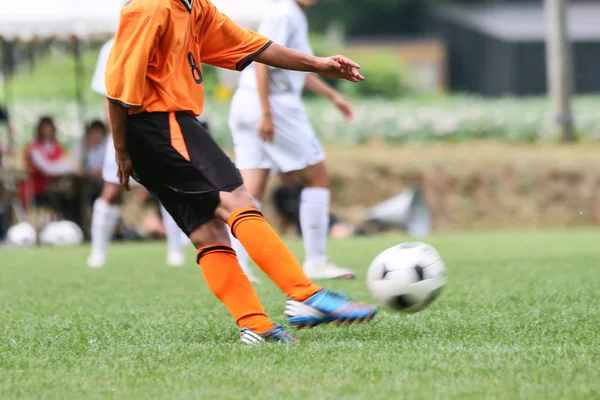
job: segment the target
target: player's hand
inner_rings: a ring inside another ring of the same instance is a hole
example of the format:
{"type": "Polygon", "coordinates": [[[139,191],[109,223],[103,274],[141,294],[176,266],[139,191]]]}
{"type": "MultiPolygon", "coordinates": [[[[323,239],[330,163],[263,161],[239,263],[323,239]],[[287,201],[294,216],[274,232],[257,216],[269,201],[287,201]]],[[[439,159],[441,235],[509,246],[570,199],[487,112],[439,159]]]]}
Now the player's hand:
{"type": "Polygon", "coordinates": [[[336,95],[332,100],[333,103],[336,107],[342,114],[347,121],[352,121],[354,118],[355,112],[350,102],[340,95],[336,95]]]}
{"type": "Polygon", "coordinates": [[[137,180],[137,176],[135,174],[130,157],[128,152],[124,151],[117,151],[116,154],[116,161],[118,166],[118,170],[117,174],[120,184],[125,187],[126,190],[129,190],[129,180],[130,176],[137,180]]]}
{"type": "Polygon", "coordinates": [[[272,117],[268,116],[263,116],[259,122],[258,131],[259,137],[263,140],[269,142],[273,141],[274,137],[274,126],[273,122],[272,117]]]}
{"type": "Polygon", "coordinates": [[[353,82],[363,81],[364,77],[358,72],[360,66],[348,58],[339,55],[326,58],[321,58],[316,71],[321,76],[332,79],[344,79],[353,82]]]}

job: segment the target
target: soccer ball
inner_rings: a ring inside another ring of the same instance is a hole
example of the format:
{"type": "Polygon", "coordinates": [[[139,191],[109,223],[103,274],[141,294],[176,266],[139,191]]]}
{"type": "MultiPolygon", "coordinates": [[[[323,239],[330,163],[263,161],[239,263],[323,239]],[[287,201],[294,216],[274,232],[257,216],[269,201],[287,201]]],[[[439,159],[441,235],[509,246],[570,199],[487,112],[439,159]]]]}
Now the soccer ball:
{"type": "Polygon", "coordinates": [[[379,303],[392,309],[408,313],[419,312],[433,302],[439,294],[446,282],[446,267],[438,252],[430,245],[419,242],[409,242],[400,244],[385,250],[376,257],[371,264],[368,271],[368,286],[372,295],[379,303]]]}
{"type": "Polygon", "coordinates": [[[36,244],[37,238],[37,234],[35,228],[30,224],[25,222],[21,222],[9,228],[7,235],[8,242],[14,246],[23,247],[30,247],[36,244]]]}
{"type": "Polygon", "coordinates": [[[52,222],[47,224],[40,233],[40,240],[41,244],[57,247],[67,247],[79,245],[83,240],[83,233],[79,226],[72,222],[64,220],[65,221],[52,222]]]}

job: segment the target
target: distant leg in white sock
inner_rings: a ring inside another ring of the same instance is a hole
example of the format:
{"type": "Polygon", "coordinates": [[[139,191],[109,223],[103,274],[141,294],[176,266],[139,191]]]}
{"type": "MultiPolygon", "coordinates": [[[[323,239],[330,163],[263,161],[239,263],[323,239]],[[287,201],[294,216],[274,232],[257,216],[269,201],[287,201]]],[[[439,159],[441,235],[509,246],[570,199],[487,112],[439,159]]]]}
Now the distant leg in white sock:
{"type": "Polygon", "coordinates": [[[167,244],[167,265],[175,267],[185,265],[185,259],[184,248],[187,242],[183,240],[185,236],[177,224],[172,217],[162,205],[160,208],[164,226],[167,244]]]}
{"type": "Polygon", "coordinates": [[[88,266],[92,268],[98,268],[103,266],[106,261],[106,254],[107,248],[111,239],[120,216],[120,206],[109,204],[100,197],[94,202],[93,209],[91,231],[91,244],[92,250],[88,260],[88,266]]]}
{"type": "MultiPolygon", "coordinates": [[[[255,283],[259,283],[260,281],[252,272],[249,266],[250,257],[245,249],[239,241],[231,233],[231,231],[229,231],[231,246],[235,252],[239,263],[241,267],[244,272],[249,278],[251,282],[255,283]]],[[[261,205],[260,201],[254,200],[256,206],[260,211],[261,205]]]]}
{"type": "Polygon", "coordinates": [[[326,263],[327,259],[326,253],[329,223],[330,199],[330,189],[314,187],[312,188],[304,188],[301,193],[301,200],[299,212],[300,224],[305,250],[305,259],[304,266],[306,273],[310,276],[316,268],[326,263]]]}

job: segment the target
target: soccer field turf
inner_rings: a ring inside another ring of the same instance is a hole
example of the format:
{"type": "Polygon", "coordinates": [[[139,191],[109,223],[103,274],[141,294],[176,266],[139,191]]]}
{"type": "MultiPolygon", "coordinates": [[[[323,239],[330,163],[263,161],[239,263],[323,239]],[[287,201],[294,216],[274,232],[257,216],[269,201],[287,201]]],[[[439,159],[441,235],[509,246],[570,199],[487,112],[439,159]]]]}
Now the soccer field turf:
{"type": "MultiPolygon", "coordinates": [[[[238,330],[224,308],[209,292],[189,252],[189,267],[175,269],[164,266],[164,244],[133,244],[113,246],[108,266],[95,271],[84,266],[88,248],[18,251],[0,250],[0,398],[89,399],[243,399],[277,398],[320,399],[433,399],[437,398],[552,399],[600,399],[600,233],[591,229],[557,232],[451,234],[436,236],[426,240],[438,249],[448,265],[449,284],[430,309],[411,316],[382,311],[371,324],[352,326],[324,326],[295,332],[301,343],[294,345],[271,344],[248,348],[238,342],[238,330]]],[[[331,242],[331,255],[338,263],[359,270],[358,280],[329,282],[326,286],[350,294],[359,300],[370,300],[364,279],[369,262],[379,251],[400,241],[396,236],[331,242]]],[[[262,274],[263,284],[256,287],[271,317],[281,322],[285,299],[262,274]]],[[[301,254],[300,242],[290,243],[297,254],[301,254]]]]}

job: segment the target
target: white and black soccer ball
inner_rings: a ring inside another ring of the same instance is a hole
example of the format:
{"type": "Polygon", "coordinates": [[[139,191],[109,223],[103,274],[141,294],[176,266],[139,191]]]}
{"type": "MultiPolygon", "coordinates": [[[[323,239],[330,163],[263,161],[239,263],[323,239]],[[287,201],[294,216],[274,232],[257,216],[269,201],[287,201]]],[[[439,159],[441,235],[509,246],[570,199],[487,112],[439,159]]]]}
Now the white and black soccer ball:
{"type": "Polygon", "coordinates": [[[17,224],[10,227],[7,233],[7,239],[10,244],[17,247],[30,247],[35,245],[37,241],[37,233],[34,227],[30,223],[22,222],[17,224]]]}
{"type": "Polygon", "coordinates": [[[70,247],[79,245],[83,240],[83,233],[80,227],[76,224],[70,221],[62,220],[64,221],[52,222],[47,224],[40,233],[40,243],[44,245],[59,247],[70,247]]]}
{"type": "Polygon", "coordinates": [[[372,262],[368,271],[368,287],[374,298],[381,304],[392,309],[408,313],[420,312],[435,300],[446,283],[446,267],[438,252],[430,245],[420,242],[408,242],[394,246],[380,253],[372,262]]]}

